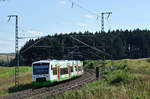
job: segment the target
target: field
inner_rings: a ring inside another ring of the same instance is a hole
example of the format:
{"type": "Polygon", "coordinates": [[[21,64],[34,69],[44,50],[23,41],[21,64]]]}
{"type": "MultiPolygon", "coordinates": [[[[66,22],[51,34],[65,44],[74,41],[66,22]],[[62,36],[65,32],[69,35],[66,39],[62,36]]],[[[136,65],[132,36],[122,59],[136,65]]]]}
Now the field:
{"type": "Polygon", "coordinates": [[[0,53],[0,66],[10,66],[11,60],[15,58],[15,54],[11,53],[6,54],[8,53],[0,53]]]}
{"type": "MultiPolygon", "coordinates": [[[[95,81],[91,83],[87,84],[84,85],[81,89],[71,90],[59,95],[60,96],[54,96],[50,98],[59,99],[149,99],[150,95],[150,58],[145,58],[147,59],[130,59],[116,60],[112,61],[108,60],[105,61],[106,63],[105,71],[103,72],[105,75],[105,79],[95,81]],[[113,68],[111,67],[113,64],[113,68]]],[[[10,93],[14,91],[15,91],[14,84],[14,67],[0,67],[0,95],[2,95],[10,93]]],[[[21,90],[26,88],[31,87],[31,67],[20,67],[21,75],[20,73],[20,78],[21,90]]],[[[88,60],[83,63],[85,63],[84,68],[94,68],[98,65],[100,67],[100,71],[102,71],[102,61],[100,60],[88,60]],[[93,66],[91,66],[91,63],[93,63],[93,66]]]]}
{"type": "MultiPolygon", "coordinates": [[[[9,93],[14,91],[14,67],[0,67],[0,95],[8,94],[9,93]]],[[[21,67],[19,68],[20,74],[20,82],[21,86],[22,86],[26,85],[31,84],[31,78],[32,80],[31,75],[31,67],[21,67]]]]}
{"type": "Polygon", "coordinates": [[[10,61],[11,59],[15,58],[15,55],[10,53],[11,54],[6,54],[0,53],[0,60],[6,61],[10,61]]]}
{"type": "MultiPolygon", "coordinates": [[[[104,71],[105,75],[105,79],[91,83],[87,84],[80,89],[68,91],[58,97],[59,96],[55,96],[52,98],[57,99],[149,99],[150,97],[150,58],[146,59],[133,59],[135,60],[126,59],[113,61],[113,62],[109,60],[106,61],[106,70],[104,71]],[[113,69],[110,67],[113,63],[114,67],[113,69]]],[[[97,66],[99,66],[101,71],[101,68],[102,70],[101,63],[103,61],[93,61],[87,60],[85,66],[85,68],[88,68],[90,66],[90,68],[94,68],[97,66]],[[89,64],[93,63],[93,67],[89,64]]]]}

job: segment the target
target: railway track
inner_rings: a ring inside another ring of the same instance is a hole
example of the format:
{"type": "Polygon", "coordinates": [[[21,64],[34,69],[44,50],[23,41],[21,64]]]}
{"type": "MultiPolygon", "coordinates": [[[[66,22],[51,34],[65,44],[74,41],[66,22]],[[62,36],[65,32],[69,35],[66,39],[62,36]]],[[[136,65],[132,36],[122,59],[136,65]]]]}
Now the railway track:
{"type": "Polygon", "coordinates": [[[86,70],[84,74],[80,77],[76,78],[78,79],[73,79],[66,82],[60,83],[56,85],[48,87],[44,87],[37,89],[30,89],[14,93],[6,95],[7,96],[1,96],[0,99],[2,98],[3,99],[30,99],[28,98],[33,99],[39,99],[49,97],[52,95],[56,95],[64,92],[68,90],[79,88],[83,85],[85,84],[93,81],[97,79],[96,78],[95,70],[86,70]]]}

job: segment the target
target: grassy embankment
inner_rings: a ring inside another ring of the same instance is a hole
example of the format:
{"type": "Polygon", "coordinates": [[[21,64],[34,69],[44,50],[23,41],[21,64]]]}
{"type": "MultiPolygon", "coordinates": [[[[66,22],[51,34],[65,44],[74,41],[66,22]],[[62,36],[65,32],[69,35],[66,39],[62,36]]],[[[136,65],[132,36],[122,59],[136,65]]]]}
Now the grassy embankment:
{"type": "MultiPolygon", "coordinates": [[[[3,95],[7,94],[16,90],[14,86],[14,67],[0,67],[0,96],[3,95]]],[[[31,83],[31,78],[32,80],[31,73],[31,67],[21,67],[19,68],[20,74],[20,84],[22,89],[23,86],[24,90],[26,86],[27,88],[31,83]]]]}
{"type": "MultiPolygon", "coordinates": [[[[68,91],[66,92],[62,95],[55,97],[55,96],[52,98],[69,99],[100,99],[98,98],[105,99],[148,99],[150,96],[150,59],[141,59],[133,60],[126,59],[122,60],[117,60],[113,61],[114,66],[114,70],[111,70],[110,67],[112,62],[109,60],[106,61],[106,72],[105,70],[106,76],[106,80],[95,81],[95,82],[87,84],[81,88],[82,89],[68,91]]],[[[11,92],[16,91],[14,85],[14,67],[0,67],[0,95],[3,95],[11,92]]],[[[21,90],[23,90],[31,87],[31,67],[20,67],[20,78],[21,90]]],[[[87,68],[89,68],[89,64],[92,63],[93,63],[93,68],[96,68],[94,67],[99,66],[101,71],[101,61],[92,61],[88,60],[84,62],[86,63],[84,67],[87,68]]]]}
{"type": "MultiPolygon", "coordinates": [[[[81,89],[73,90],[65,92],[63,95],[52,97],[55,99],[59,98],[60,99],[149,99],[150,97],[150,59],[138,59],[136,60],[124,59],[122,60],[117,60],[113,61],[114,66],[114,70],[110,69],[111,63],[113,63],[109,60],[106,61],[106,72],[105,70],[106,75],[106,79],[105,79],[84,85],[81,89]]],[[[85,61],[85,68],[87,68],[91,62],[92,63],[94,64],[94,68],[97,66],[99,66],[101,71],[101,61],[92,61],[89,60],[85,61]]]]}

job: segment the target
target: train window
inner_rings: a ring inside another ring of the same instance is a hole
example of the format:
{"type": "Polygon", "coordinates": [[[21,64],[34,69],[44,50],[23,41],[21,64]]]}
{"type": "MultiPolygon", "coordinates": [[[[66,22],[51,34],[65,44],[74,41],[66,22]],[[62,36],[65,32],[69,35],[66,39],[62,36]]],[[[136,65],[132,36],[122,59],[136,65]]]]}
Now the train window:
{"type": "Polygon", "coordinates": [[[49,63],[36,63],[38,64],[33,64],[33,75],[45,74],[49,74],[49,63]]]}
{"type": "Polygon", "coordinates": [[[68,74],[68,68],[60,68],[60,72],[63,76],[63,74],[68,74]]]}
{"type": "Polygon", "coordinates": [[[57,75],[57,68],[53,68],[53,75],[57,75]]]}
{"type": "Polygon", "coordinates": [[[73,71],[73,67],[71,65],[70,70],[72,73],[73,71]]]}

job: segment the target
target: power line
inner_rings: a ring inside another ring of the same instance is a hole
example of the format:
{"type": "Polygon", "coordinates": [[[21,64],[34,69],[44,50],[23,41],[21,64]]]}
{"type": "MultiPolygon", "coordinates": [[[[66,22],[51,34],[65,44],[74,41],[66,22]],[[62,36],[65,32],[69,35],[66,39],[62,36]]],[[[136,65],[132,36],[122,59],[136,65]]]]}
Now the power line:
{"type": "MultiPolygon", "coordinates": [[[[46,45],[48,46],[44,45],[46,46],[34,46],[32,47],[39,48],[50,48],[59,47],[63,47],[61,46],[52,46],[48,45],[50,46],[46,45]]],[[[87,46],[76,46],[82,48],[87,48],[87,46]]],[[[74,47],[64,47],[67,48],[76,48],[74,47]]],[[[101,46],[96,46],[99,47],[101,46]]]]}
{"type": "Polygon", "coordinates": [[[71,0],[68,1],[72,3],[72,7],[73,9],[74,5],[87,12],[93,15],[95,15],[99,17],[99,15],[92,11],[82,6],[75,2],[71,0]]]}
{"type": "MultiPolygon", "coordinates": [[[[70,0],[68,1],[72,3],[72,7],[73,9],[74,5],[83,10],[93,15],[97,16],[97,19],[96,20],[100,19],[99,18],[100,16],[94,12],[80,5],[72,0],[70,0]]],[[[112,12],[111,12],[102,12],[101,15],[101,31],[104,32],[104,14],[105,14],[109,15],[107,17],[107,21],[109,25],[110,30],[111,28],[110,24],[108,20],[108,19],[111,13],[112,15],[112,12]]],[[[98,26],[99,24],[97,20],[97,22],[98,26]]]]}
{"type": "Polygon", "coordinates": [[[19,37],[19,39],[23,39],[34,38],[42,38],[40,37],[19,37]]]}
{"type": "Polygon", "coordinates": [[[44,38],[42,38],[40,39],[30,46],[21,52],[21,54],[22,54],[34,46],[42,40],[44,38]]]}
{"type": "Polygon", "coordinates": [[[109,56],[111,56],[109,54],[95,47],[89,45],[83,42],[78,39],[73,37],[74,36],[70,36],[71,38],[83,44],[88,47],[101,53],[103,53],[109,56]]]}
{"type": "Polygon", "coordinates": [[[89,57],[89,53],[91,53],[93,55],[97,56],[99,58],[104,58],[98,55],[93,52],[89,51],[90,52],[84,51],[82,51],[82,52],[87,54],[89,57]]]}
{"type": "MultiPolygon", "coordinates": [[[[42,37],[33,44],[21,52],[22,55],[24,53],[33,47],[38,47],[36,48],[41,47],[46,47],[44,48],[49,47],[53,47],[51,46],[34,46],[37,44],[42,40],[43,40],[45,36],[40,36],[42,37]]],[[[53,39],[52,37],[51,39],[53,39]]]]}

